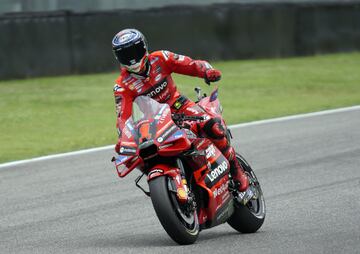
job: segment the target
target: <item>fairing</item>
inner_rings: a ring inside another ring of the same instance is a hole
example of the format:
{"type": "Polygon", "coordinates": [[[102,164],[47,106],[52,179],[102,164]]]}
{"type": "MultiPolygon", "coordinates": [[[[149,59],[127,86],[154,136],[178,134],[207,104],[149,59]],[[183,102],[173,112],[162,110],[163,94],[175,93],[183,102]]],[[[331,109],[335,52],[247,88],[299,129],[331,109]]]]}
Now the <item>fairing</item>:
{"type": "MultiPolygon", "coordinates": [[[[204,227],[209,227],[222,222],[219,216],[223,211],[223,207],[226,207],[229,202],[231,202],[231,196],[228,190],[230,165],[226,158],[222,154],[208,139],[199,138],[193,142],[194,149],[199,152],[199,155],[193,157],[188,162],[194,171],[194,177],[197,184],[199,186],[206,192],[208,197],[209,197],[207,207],[200,209],[199,216],[199,223],[202,224],[206,222],[209,223],[204,227]],[[205,153],[201,155],[200,151],[205,151],[205,153]]],[[[224,218],[226,218],[226,213],[224,213],[224,218]]]]}
{"type": "Polygon", "coordinates": [[[191,145],[190,141],[187,137],[187,133],[176,125],[171,118],[171,111],[169,105],[160,103],[147,96],[139,96],[133,101],[132,115],[127,120],[124,127],[121,132],[122,133],[119,152],[121,152],[115,162],[118,173],[120,177],[123,177],[133,169],[134,169],[133,162],[141,164],[141,161],[148,159],[152,156],[160,155],[161,156],[173,156],[189,149],[191,145]]]}

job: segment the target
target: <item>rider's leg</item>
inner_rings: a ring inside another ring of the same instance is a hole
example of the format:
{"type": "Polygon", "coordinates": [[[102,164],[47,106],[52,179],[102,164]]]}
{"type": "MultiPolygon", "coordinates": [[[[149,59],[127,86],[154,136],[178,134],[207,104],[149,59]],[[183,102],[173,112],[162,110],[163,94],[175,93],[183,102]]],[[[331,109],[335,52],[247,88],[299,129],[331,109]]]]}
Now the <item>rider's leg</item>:
{"type": "Polygon", "coordinates": [[[240,164],[236,158],[235,149],[230,145],[229,141],[226,136],[226,131],[221,122],[220,118],[212,118],[205,123],[202,128],[208,137],[217,147],[224,155],[230,163],[231,169],[230,167],[230,172],[234,180],[239,183],[238,190],[242,192],[246,190],[249,186],[249,180],[240,164]]]}
{"type": "MultiPolygon", "coordinates": [[[[237,160],[234,148],[231,146],[229,141],[226,137],[226,131],[222,122],[220,118],[212,118],[209,116],[207,121],[199,123],[194,122],[190,123],[190,128],[195,134],[204,133],[224,155],[228,160],[230,164],[230,172],[234,180],[239,183],[238,190],[242,192],[246,190],[249,186],[249,182],[248,178],[245,173],[240,164],[237,160]]],[[[178,113],[183,113],[186,115],[196,115],[207,116],[206,112],[192,101],[188,101],[181,109],[174,111],[178,113]]]]}

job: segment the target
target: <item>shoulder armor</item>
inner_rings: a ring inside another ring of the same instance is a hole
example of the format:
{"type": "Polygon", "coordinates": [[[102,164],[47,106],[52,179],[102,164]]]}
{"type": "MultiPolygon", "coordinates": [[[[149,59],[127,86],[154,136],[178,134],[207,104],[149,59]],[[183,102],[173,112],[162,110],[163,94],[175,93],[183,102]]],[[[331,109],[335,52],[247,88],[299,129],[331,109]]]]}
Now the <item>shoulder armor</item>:
{"type": "Polygon", "coordinates": [[[168,60],[170,56],[170,52],[166,50],[162,50],[161,52],[163,56],[166,61],[168,60]]]}

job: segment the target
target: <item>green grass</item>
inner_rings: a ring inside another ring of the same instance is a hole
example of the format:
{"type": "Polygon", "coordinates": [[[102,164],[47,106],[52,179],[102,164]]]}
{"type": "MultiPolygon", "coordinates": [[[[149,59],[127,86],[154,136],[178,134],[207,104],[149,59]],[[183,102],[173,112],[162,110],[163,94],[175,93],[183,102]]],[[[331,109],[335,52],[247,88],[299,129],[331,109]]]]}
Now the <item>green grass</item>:
{"type": "MultiPolygon", "coordinates": [[[[0,162],[22,159],[43,155],[111,144],[116,142],[114,102],[111,90],[118,73],[106,73],[108,74],[85,75],[6,81],[0,81],[0,162]]],[[[223,79],[218,83],[225,119],[230,124],[274,117],[360,104],[360,52],[350,54],[339,54],[310,57],[283,59],[214,62],[213,66],[223,71],[223,79]]],[[[212,89],[203,83],[201,79],[183,76],[175,75],[175,79],[180,90],[190,98],[194,98],[193,88],[200,85],[207,93],[212,89]]]]}

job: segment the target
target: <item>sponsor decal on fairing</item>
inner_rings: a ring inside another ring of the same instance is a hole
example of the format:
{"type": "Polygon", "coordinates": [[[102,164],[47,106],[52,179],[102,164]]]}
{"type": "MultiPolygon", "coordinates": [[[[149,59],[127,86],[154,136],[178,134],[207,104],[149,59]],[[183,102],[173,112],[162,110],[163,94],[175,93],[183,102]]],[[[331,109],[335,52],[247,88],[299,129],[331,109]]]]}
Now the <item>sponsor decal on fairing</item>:
{"type": "Polygon", "coordinates": [[[213,192],[214,198],[215,198],[220,195],[224,193],[224,192],[228,190],[228,181],[227,181],[220,186],[221,187],[216,188],[213,192]]]}
{"type": "Polygon", "coordinates": [[[223,161],[223,162],[210,172],[207,176],[210,181],[213,182],[218,178],[228,169],[228,165],[226,161],[223,161]]]}
{"type": "Polygon", "coordinates": [[[212,144],[205,150],[206,152],[206,158],[209,159],[211,157],[215,157],[216,150],[215,149],[214,145],[212,144]]]}
{"type": "Polygon", "coordinates": [[[225,160],[224,160],[219,164],[216,162],[215,161],[212,165],[212,170],[206,175],[205,182],[206,184],[209,188],[215,185],[221,178],[227,174],[229,168],[228,166],[228,162],[225,160]]]}
{"type": "MultiPolygon", "coordinates": [[[[168,139],[167,137],[167,141],[170,142],[176,140],[180,138],[184,135],[184,131],[182,130],[178,130],[172,134],[168,139]]],[[[161,147],[164,147],[162,148],[166,147],[170,147],[165,145],[161,147]]],[[[172,145],[174,144],[170,144],[170,146],[172,145]]]]}
{"type": "Polygon", "coordinates": [[[129,154],[129,155],[131,154],[135,154],[136,152],[136,148],[133,147],[121,146],[119,152],[122,154],[126,154],[124,155],[129,154]]]}
{"type": "Polygon", "coordinates": [[[166,130],[157,138],[157,142],[161,143],[162,142],[171,136],[173,133],[174,132],[176,131],[178,127],[176,125],[172,125],[171,127],[166,130]]]}
{"type": "Polygon", "coordinates": [[[173,136],[174,139],[177,139],[183,136],[183,132],[180,130],[179,130],[176,132],[175,133],[173,136]]]}

